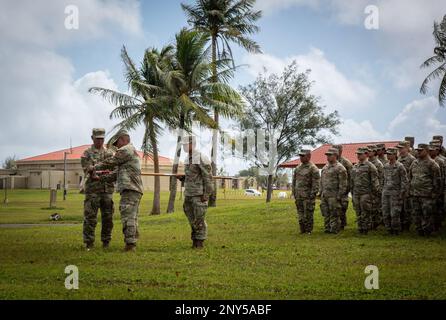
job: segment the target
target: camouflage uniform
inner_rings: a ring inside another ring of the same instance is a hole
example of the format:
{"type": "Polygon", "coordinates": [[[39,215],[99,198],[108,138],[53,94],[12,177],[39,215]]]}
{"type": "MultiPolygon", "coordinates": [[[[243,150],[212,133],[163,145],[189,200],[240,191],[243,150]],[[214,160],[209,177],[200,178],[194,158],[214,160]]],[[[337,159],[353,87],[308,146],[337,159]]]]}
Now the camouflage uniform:
{"type": "Polygon", "coordinates": [[[437,136],[433,136],[433,140],[434,140],[440,141],[440,145],[441,151],[440,149],[440,154],[444,159],[442,160],[446,160],[446,150],[443,146],[443,136],[439,135],[435,135],[437,136]]]}
{"type": "MultiPolygon", "coordinates": [[[[373,230],[377,229],[382,222],[382,192],[384,177],[384,167],[382,162],[376,157],[369,158],[369,162],[373,164],[376,168],[378,173],[379,189],[378,193],[372,194],[372,209],[373,213],[372,214],[371,225],[373,230]]],[[[369,145],[368,147],[370,151],[376,152],[378,148],[374,145],[369,145]]]]}
{"type": "MultiPolygon", "coordinates": [[[[328,233],[338,233],[340,228],[340,223],[341,201],[343,196],[345,196],[347,188],[347,178],[348,180],[347,170],[337,161],[333,164],[327,163],[322,170],[321,175],[321,202],[320,206],[322,214],[324,218],[325,232],[328,233]]],[[[338,154],[337,149],[329,149],[326,155],[333,154],[338,154]]]]}
{"type": "MultiPolygon", "coordinates": [[[[117,169],[113,174],[102,177],[103,180],[117,180],[117,190],[120,194],[121,198],[119,207],[121,216],[121,220],[123,228],[124,240],[127,245],[136,245],[137,239],[137,218],[139,205],[143,192],[143,187],[141,177],[141,168],[139,155],[133,145],[130,143],[118,149],[113,157],[105,160],[95,166],[94,170],[117,169]]],[[[125,135],[126,131],[121,131],[118,135],[125,135]]]]}
{"type": "MultiPolygon", "coordinates": [[[[347,191],[345,195],[343,197],[341,201],[341,212],[340,219],[341,229],[344,229],[347,224],[347,213],[349,202],[350,183],[351,171],[353,167],[352,163],[349,160],[342,156],[340,156],[339,160],[340,164],[341,164],[346,168],[348,177],[347,186],[347,191]]],[[[342,149],[342,145],[334,145],[333,148],[338,149],[340,153],[342,149]]]]}
{"type": "MultiPolygon", "coordinates": [[[[444,213],[444,203],[445,187],[444,183],[446,172],[446,162],[440,154],[432,158],[438,165],[440,169],[441,185],[439,195],[436,201],[436,207],[434,213],[434,223],[433,225],[434,231],[438,231],[441,227],[443,219],[444,213]]],[[[431,150],[440,152],[442,147],[437,141],[439,140],[431,141],[429,148],[431,150]]]]}
{"type": "MultiPolygon", "coordinates": [[[[384,224],[389,232],[393,234],[398,234],[401,230],[401,224],[400,217],[403,206],[403,200],[408,190],[408,182],[407,173],[404,165],[397,161],[392,164],[389,161],[384,167],[384,178],[382,202],[382,208],[384,224]]],[[[386,153],[397,155],[397,148],[389,148],[386,153]]]]}
{"type": "MultiPolygon", "coordinates": [[[[378,172],[375,166],[367,160],[360,162],[353,166],[351,177],[351,188],[354,208],[356,212],[358,227],[360,233],[367,233],[371,228],[371,222],[373,211],[372,205],[374,196],[380,191],[378,172]]],[[[359,148],[356,153],[364,153],[368,152],[368,148],[359,148]]]]}
{"type": "Polygon", "coordinates": [[[383,164],[383,166],[388,163],[388,160],[386,154],[386,148],[385,144],[380,143],[382,144],[377,144],[376,146],[378,150],[383,150],[381,151],[385,152],[377,156],[378,160],[383,164]]]}
{"type": "MultiPolygon", "coordinates": [[[[293,176],[293,192],[298,215],[298,219],[301,233],[311,233],[313,229],[315,202],[316,197],[319,191],[320,177],[319,170],[313,163],[310,162],[306,163],[301,163],[295,170],[293,176]]],[[[303,150],[300,155],[305,155],[305,153],[309,153],[312,151],[307,150],[303,150]]]]}
{"type": "Polygon", "coordinates": [[[413,137],[405,137],[404,140],[408,142],[409,142],[409,150],[410,154],[416,158],[417,156],[417,154],[414,148],[414,146],[415,138],[413,137]]]}
{"type": "MultiPolygon", "coordinates": [[[[409,230],[412,220],[412,216],[411,218],[412,213],[410,196],[407,192],[403,200],[403,209],[401,213],[401,220],[402,230],[409,230]]],[[[408,175],[411,165],[416,159],[411,153],[409,153],[404,157],[400,155],[397,161],[404,165],[404,166],[408,175]]],[[[397,148],[410,148],[409,141],[402,141],[398,144],[397,148]]]]}
{"type": "MultiPolygon", "coordinates": [[[[208,201],[202,202],[202,196],[209,197],[213,191],[213,181],[210,161],[197,151],[195,150],[190,154],[189,154],[185,164],[185,174],[184,193],[185,197],[183,205],[184,212],[188,219],[191,229],[191,238],[193,241],[197,240],[204,241],[207,237],[207,225],[205,218],[208,205],[208,201]]],[[[184,139],[187,140],[188,136],[184,139]]]]}
{"type": "MultiPolygon", "coordinates": [[[[441,184],[440,177],[440,167],[429,156],[424,159],[416,159],[412,164],[409,172],[410,186],[410,193],[412,204],[412,213],[415,225],[417,230],[420,235],[430,235],[433,229],[433,214],[437,197],[438,197],[441,184]]],[[[424,144],[420,144],[417,149],[428,149],[428,145],[424,144]]]]}
{"type": "MultiPolygon", "coordinates": [[[[83,236],[83,241],[88,245],[92,245],[95,240],[95,230],[97,223],[98,210],[100,209],[101,213],[101,240],[106,246],[111,240],[113,225],[113,218],[114,206],[113,199],[114,185],[112,182],[98,181],[91,179],[88,171],[90,167],[99,162],[109,158],[113,157],[113,152],[105,148],[98,149],[93,145],[85,151],[81,157],[81,164],[84,171],[84,180],[85,178],[84,189],[85,194],[84,207],[83,236]]],[[[105,133],[105,129],[94,128],[92,138],[104,138],[105,133]]]]}

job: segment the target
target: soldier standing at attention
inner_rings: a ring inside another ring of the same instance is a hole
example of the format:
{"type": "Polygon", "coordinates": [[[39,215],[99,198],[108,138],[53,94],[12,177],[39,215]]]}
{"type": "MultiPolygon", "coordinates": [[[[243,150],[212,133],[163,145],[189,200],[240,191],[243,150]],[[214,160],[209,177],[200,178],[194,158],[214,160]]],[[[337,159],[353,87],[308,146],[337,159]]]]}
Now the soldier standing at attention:
{"type": "Polygon", "coordinates": [[[353,200],[353,204],[357,217],[358,229],[360,234],[367,234],[371,227],[371,222],[373,210],[372,205],[373,197],[380,191],[377,168],[368,161],[368,149],[362,147],[357,150],[358,163],[353,166],[351,177],[351,189],[353,200]]]}
{"type": "Polygon", "coordinates": [[[323,217],[324,217],[325,233],[330,233],[337,234],[340,229],[340,223],[341,201],[347,190],[347,171],[338,161],[338,149],[330,148],[326,153],[328,163],[323,167],[321,175],[321,185],[320,189],[321,193],[321,202],[320,206],[323,217]]]}
{"type": "Polygon", "coordinates": [[[443,146],[443,136],[439,135],[435,135],[437,136],[433,136],[433,140],[439,140],[440,142],[440,146],[441,150],[440,151],[440,155],[445,158],[446,158],[446,150],[443,146]]]}
{"type": "Polygon", "coordinates": [[[301,150],[299,156],[301,164],[295,169],[293,176],[293,192],[297,209],[299,226],[300,226],[300,233],[302,234],[306,233],[310,235],[313,229],[314,213],[316,197],[319,192],[320,176],[319,170],[311,161],[311,150],[301,150]]]}
{"type": "MultiPolygon", "coordinates": [[[[398,162],[404,165],[404,166],[408,175],[411,165],[416,158],[410,153],[410,145],[409,141],[401,141],[397,146],[399,153],[398,162]]],[[[409,231],[411,226],[412,218],[412,213],[410,196],[407,192],[403,201],[403,209],[401,213],[401,227],[402,231],[409,231]]]]}
{"type": "Polygon", "coordinates": [[[415,142],[415,138],[413,137],[407,136],[409,137],[405,137],[404,140],[409,142],[409,145],[410,149],[409,150],[410,154],[416,158],[417,157],[417,153],[415,149],[414,150],[415,142]]]}
{"type": "Polygon", "coordinates": [[[433,218],[436,200],[439,196],[441,183],[440,178],[440,169],[436,162],[430,158],[428,152],[429,146],[426,144],[419,144],[417,150],[418,157],[412,164],[409,172],[410,188],[410,193],[412,204],[412,214],[417,231],[420,236],[428,236],[432,233],[433,227],[433,218]]]}
{"type": "Polygon", "coordinates": [[[440,168],[441,184],[439,196],[436,200],[436,206],[434,211],[433,232],[440,230],[442,224],[444,211],[444,187],[445,189],[444,183],[446,171],[446,163],[440,155],[441,149],[441,145],[439,140],[435,140],[430,142],[429,149],[429,153],[431,158],[437,163],[440,168]]]}
{"type": "Polygon", "coordinates": [[[347,189],[346,193],[342,199],[341,204],[341,205],[340,227],[342,231],[347,225],[347,213],[349,201],[350,183],[351,171],[353,166],[351,162],[349,160],[342,156],[343,148],[343,146],[339,144],[340,145],[333,145],[332,147],[338,150],[339,156],[339,162],[346,168],[348,177],[347,184],[347,189]]]}
{"type": "Polygon", "coordinates": [[[118,148],[114,156],[104,160],[90,169],[93,173],[97,170],[112,170],[117,169],[111,174],[102,176],[98,179],[106,181],[117,181],[117,190],[121,196],[119,208],[122,222],[125,246],[124,251],[135,251],[137,239],[137,218],[139,205],[143,192],[143,187],[141,177],[141,167],[139,155],[134,147],[130,142],[129,133],[125,130],[119,130],[114,137],[113,145],[118,148]]]}
{"type": "Polygon", "coordinates": [[[378,160],[380,160],[384,167],[384,165],[389,162],[388,161],[386,154],[386,148],[385,144],[381,143],[376,145],[377,149],[377,154],[378,160]]]}
{"type": "Polygon", "coordinates": [[[184,212],[188,219],[191,229],[192,248],[203,249],[203,243],[207,238],[207,225],[205,219],[206,213],[208,206],[208,200],[210,195],[213,191],[213,185],[211,167],[211,162],[206,157],[196,150],[196,146],[195,137],[191,136],[187,136],[183,138],[183,150],[188,154],[185,163],[185,175],[183,178],[185,181],[184,188],[184,193],[185,197],[183,205],[184,212]]]}
{"type": "Polygon", "coordinates": [[[387,148],[388,163],[384,165],[384,180],[382,202],[382,208],[384,224],[389,233],[392,234],[398,235],[401,230],[401,226],[400,215],[403,208],[403,199],[405,199],[408,189],[408,182],[407,173],[404,165],[397,161],[397,148],[387,148]]]}
{"type": "Polygon", "coordinates": [[[371,224],[371,229],[376,230],[382,222],[382,192],[384,176],[384,167],[382,162],[376,157],[378,149],[376,145],[368,145],[367,148],[369,149],[368,158],[369,162],[373,164],[376,168],[378,172],[379,190],[377,193],[372,194],[372,211],[373,209],[371,224]]]}
{"type": "Polygon", "coordinates": [[[95,235],[95,228],[97,224],[97,218],[99,208],[101,212],[102,227],[101,230],[101,240],[104,248],[108,248],[110,243],[113,226],[113,200],[114,184],[111,182],[107,182],[94,180],[92,176],[88,174],[88,168],[96,163],[104,160],[113,157],[113,152],[104,147],[105,129],[99,128],[93,128],[92,135],[93,145],[85,151],[81,157],[81,164],[84,171],[84,179],[86,179],[84,190],[85,194],[84,209],[83,236],[83,240],[88,251],[94,247],[95,235]]]}

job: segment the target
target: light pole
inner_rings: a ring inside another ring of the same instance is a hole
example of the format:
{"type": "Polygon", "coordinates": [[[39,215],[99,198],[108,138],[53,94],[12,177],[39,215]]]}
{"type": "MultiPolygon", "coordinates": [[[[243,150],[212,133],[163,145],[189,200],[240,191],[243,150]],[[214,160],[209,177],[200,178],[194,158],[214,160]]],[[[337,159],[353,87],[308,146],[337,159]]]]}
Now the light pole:
{"type": "Polygon", "coordinates": [[[66,182],[66,160],[68,152],[64,152],[64,168],[63,185],[63,200],[66,200],[67,189],[66,182]]]}

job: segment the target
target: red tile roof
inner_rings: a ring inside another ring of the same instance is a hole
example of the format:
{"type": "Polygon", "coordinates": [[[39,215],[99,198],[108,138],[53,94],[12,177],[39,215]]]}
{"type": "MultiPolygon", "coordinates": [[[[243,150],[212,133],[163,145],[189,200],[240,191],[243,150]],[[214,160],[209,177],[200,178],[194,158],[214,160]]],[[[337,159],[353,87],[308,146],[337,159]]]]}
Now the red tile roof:
{"type": "MultiPolygon", "coordinates": [[[[368,145],[373,144],[384,143],[386,146],[386,148],[395,147],[398,143],[398,141],[381,141],[377,142],[369,142],[353,143],[343,144],[343,151],[342,156],[350,160],[353,164],[357,162],[356,150],[360,147],[365,147],[368,145]]],[[[325,144],[312,151],[312,157],[311,161],[318,167],[323,167],[327,162],[325,153],[333,144],[325,144]]],[[[278,167],[287,168],[293,168],[300,164],[299,158],[283,163],[278,167]]]]}
{"type": "MultiPolygon", "coordinates": [[[[63,161],[65,152],[68,152],[67,156],[67,160],[79,160],[86,149],[87,149],[92,145],[83,145],[75,147],[52,152],[19,160],[17,162],[22,162],[45,161],[63,161]]],[[[160,165],[172,165],[172,160],[166,157],[159,156],[160,165]]],[[[143,152],[138,150],[139,157],[143,160],[143,152]]],[[[150,155],[146,157],[148,162],[153,162],[150,155]]]]}

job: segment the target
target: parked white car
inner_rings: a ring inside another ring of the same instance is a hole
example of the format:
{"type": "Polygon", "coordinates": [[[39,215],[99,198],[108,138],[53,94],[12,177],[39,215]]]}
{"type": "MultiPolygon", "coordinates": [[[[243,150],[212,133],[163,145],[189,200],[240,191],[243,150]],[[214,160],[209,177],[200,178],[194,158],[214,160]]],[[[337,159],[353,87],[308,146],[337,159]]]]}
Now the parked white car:
{"type": "Polygon", "coordinates": [[[245,195],[248,196],[261,196],[261,194],[258,190],[252,189],[245,189],[245,195]]]}
{"type": "Polygon", "coordinates": [[[287,193],[282,191],[283,192],[279,192],[278,194],[278,198],[283,199],[287,198],[287,193]]]}

